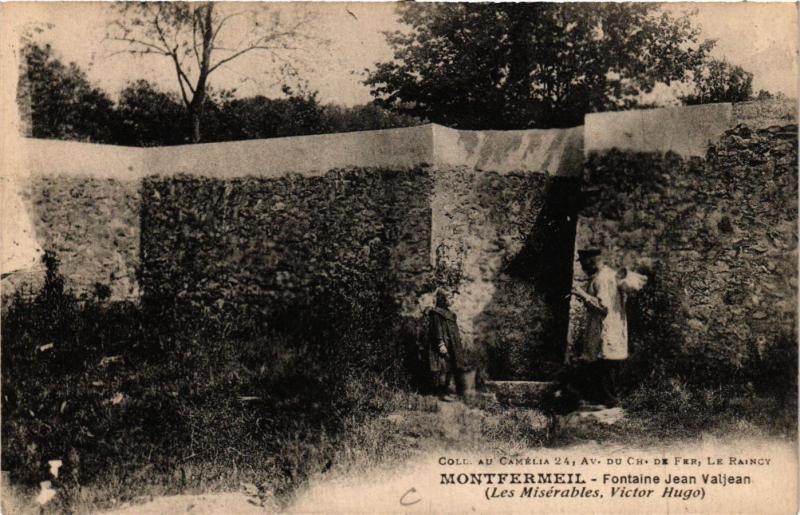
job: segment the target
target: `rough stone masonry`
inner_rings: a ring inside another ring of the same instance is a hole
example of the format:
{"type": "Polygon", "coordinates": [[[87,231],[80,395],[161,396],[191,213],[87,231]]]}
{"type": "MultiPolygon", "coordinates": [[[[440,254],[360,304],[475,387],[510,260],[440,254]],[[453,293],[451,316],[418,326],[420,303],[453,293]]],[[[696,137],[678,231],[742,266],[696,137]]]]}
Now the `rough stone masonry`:
{"type": "MultiPolygon", "coordinates": [[[[586,128],[594,133],[613,128],[617,137],[587,138],[585,171],[583,179],[586,201],[578,220],[576,248],[596,247],[606,250],[611,266],[635,268],[652,277],[642,306],[632,305],[630,336],[634,356],[647,360],[655,345],[672,347],[669,351],[694,357],[707,366],[736,370],[782,342],[795,342],[797,271],[797,122],[795,106],[790,102],[772,101],[731,105],[722,104],[649,112],[645,117],[613,113],[587,116],[586,128]],[[705,128],[701,131],[692,129],[701,123],[705,128]]],[[[571,345],[580,338],[582,314],[578,303],[572,303],[571,345]]],[[[576,262],[575,282],[587,281],[576,262]]]]}
{"type": "Polygon", "coordinates": [[[291,306],[303,306],[337,282],[346,281],[352,289],[373,289],[379,275],[390,282],[402,315],[416,319],[430,303],[435,287],[445,284],[454,292],[453,305],[465,334],[465,341],[477,359],[491,359],[494,373],[526,378],[534,370],[552,368],[567,330],[565,295],[569,288],[574,219],[565,200],[574,189],[581,167],[581,129],[496,132],[457,131],[431,125],[405,129],[151,149],[126,148],[26,139],[28,173],[22,183],[29,216],[42,248],[56,253],[70,290],[83,297],[110,287],[111,299],[196,305],[211,315],[269,315],[291,306]]]}
{"type": "MultiPolygon", "coordinates": [[[[112,301],[169,300],[194,302],[216,310],[276,310],[325,288],[333,278],[345,278],[358,288],[368,288],[375,272],[387,273],[404,317],[418,317],[440,283],[455,289],[453,306],[471,351],[484,356],[491,377],[506,379],[546,379],[561,362],[566,345],[580,333],[580,310],[564,299],[573,281],[585,280],[573,267],[575,249],[591,245],[610,249],[613,265],[640,267],[654,275],[653,286],[664,295],[668,313],[653,327],[641,326],[639,331],[678,339],[684,351],[735,364],[795,331],[797,137],[795,108],[785,103],[761,103],[703,106],[588,115],[585,127],[547,131],[459,131],[431,125],[404,129],[149,149],[23,139],[17,173],[27,216],[39,246],[57,254],[69,288],[79,296],[91,296],[109,286],[112,301]]],[[[20,272],[3,281],[3,294],[35,287],[41,274],[20,272]]],[[[24,215],[3,222],[24,222],[24,215]]]]}

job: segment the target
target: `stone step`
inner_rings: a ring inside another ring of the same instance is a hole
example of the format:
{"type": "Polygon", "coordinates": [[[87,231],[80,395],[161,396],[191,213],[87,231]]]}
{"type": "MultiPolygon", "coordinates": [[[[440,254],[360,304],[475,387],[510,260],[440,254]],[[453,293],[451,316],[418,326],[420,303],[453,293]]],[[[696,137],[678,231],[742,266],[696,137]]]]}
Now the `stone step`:
{"type": "Polygon", "coordinates": [[[495,394],[497,401],[503,404],[517,406],[538,407],[541,403],[544,396],[551,392],[555,386],[555,382],[545,381],[486,381],[486,389],[495,394]]]}

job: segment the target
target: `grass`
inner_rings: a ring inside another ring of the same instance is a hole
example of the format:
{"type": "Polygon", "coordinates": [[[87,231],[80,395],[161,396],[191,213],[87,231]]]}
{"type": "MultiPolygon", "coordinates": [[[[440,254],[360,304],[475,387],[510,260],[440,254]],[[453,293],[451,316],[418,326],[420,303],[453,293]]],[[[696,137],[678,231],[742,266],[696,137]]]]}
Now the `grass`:
{"type": "Polygon", "coordinates": [[[392,311],[365,310],[364,306],[382,306],[375,298],[362,299],[356,309],[343,309],[339,302],[323,338],[303,320],[283,331],[237,333],[231,325],[207,323],[203,328],[174,318],[175,330],[167,332],[140,306],[104,303],[98,299],[78,300],[65,293],[57,273],[50,271],[45,289],[33,300],[15,299],[3,314],[2,391],[2,460],[16,495],[4,497],[30,509],[40,481],[48,479],[47,460],[60,459],[65,462],[53,486],[60,492],[43,513],[83,513],[171,494],[247,490],[264,508],[277,509],[291,502],[299,488],[318,477],[393,465],[415,456],[443,448],[511,453],[524,449],[565,446],[588,440],[648,444],[695,437],[709,432],[795,437],[797,397],[788,381],[780,392],[745,383],[734,385],[691,382],[674,375],[642,382],[622,399],[630,416],[614,426],[592,425],[566,429],[555,414],[501,406],[482,395],[463,403],[448,403],[410,391],[402,378],[384,371],[397,368],[396,333],[388,321],[392,311]]]}
{"type": "Polygon", "coordinates": [[[2,436],[3,468],[20,493],[30,499],[42,481],[50,478],[46,463],[54,458],[64,461],[58,478],[52,481],[59,494],[44,511],[58,513],[110,507],[146,496],[219,490],[238,490],[242,483],[254,485],[277,503],[289,502],[293,491],[311,476],[331,468],[338,453],[379,453],[385,442],[379,433],[362,429],[367,421],[396,408],[398,402],[425,402],[393,395],[404,382],[400,375],[386,372],[397,359],[398,332],[389,320],[393,307],[379,292],[359,291],[352,306],[340,298],[319,299],[313,320],[305,318],[303,306],[278,330],[182,313],[155,311],[146,306],[105,302],[102,298],[77,299],[65,291],[55,260],[48,255],[46,285],[32,300],[19,296],[4,306],[2,332],[2,436]]]}
{"type": "MultiPolygon", "coordinates": [[[[484,397],[467,403],[443,403],[436,398],[391,388],[384,389],[380,400],[372,398],[369,403],[380,402],[381,408],[363,416],[350,416],[340,432],[317,431],[310,435],[303,432],[309,427],[298,425],[294,430],[275,435],[274,448],[259,451],[251,441],[231,441],[231,448],[214,455],[196,455],[175,463],[173,473],[159,475],[151,465],[141,463],[135,472],[110,469],[103,481],[83,486],[68,504],[53,504],[48,511],[55,513],[69,509],[80,512],[146,501],[149,497],[179,493],[204,493],[212,491],[248,491],[256,502],[269,509],[279,509],[293,501],[295,493],[308,483],[317,482],[329,474],[344,476],[378,467],[389,468],[425,453],[445,449],[511,455],[530,449],[562,447],[595,441],[645,447],[696,438],[703,434],[763,437],[767,434],[789,436],[776,428],[774,415],[779,406],[763,398],[727,398],[724,390],[714,389],[701,393],[689,393],[683,384],[676,382],[672,390],[655,392],[645,384],[623,400],[629,411],[629,418],[612,426],[597,424],[566,428],[552,423],[552,418],[536,410],[503,407],[484,397]]],[[[375,394],[376,390],[354,385],[354,392],[375,394]]],[[[32,488],[16,490],[30,497],[37,492],[32,488]]],[[[245,419],[232,419],[231,425],[242,425],[245,419]]]]}
{"type": "Polygon", "coordinates": [[[760,394],[747,385],[705,386],[693,385],[675,377],[661,381],[641,384],[622,397],[621,404],[626,411],[626,418],[611,426],[598,423],[588,423],[575,427],[556,427],[545,444],[550,447],[563,447],[591,441],[621,444],[646,448],[655,445],[664,445],[672,442],[691,441],[706,437],[769,437],[794,441],[797,437],[797,404],[796,397],[788,399],[760,394]]]}

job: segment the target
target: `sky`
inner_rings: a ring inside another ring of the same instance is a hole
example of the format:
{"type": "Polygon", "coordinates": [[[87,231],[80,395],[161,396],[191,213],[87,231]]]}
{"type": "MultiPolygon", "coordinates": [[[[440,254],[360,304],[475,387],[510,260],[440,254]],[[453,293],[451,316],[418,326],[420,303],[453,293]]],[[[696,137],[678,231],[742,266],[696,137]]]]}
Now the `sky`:
{"type": "MultiPolygon", "coordinates": [[[[312,12],[315,18],[307,32],[327,41],[307,42],[289,57],[303,62],[301,71],[311,90],[318,90],[320,101],[351,105],[371,101],[368,88],[361,83],[364,69],[391,58],[392,53],[381,33],[404,27],[396,21],[395,4],[391,3],[280,3],[268,4],[265,8],[279,11],[284,19],[290,19],[302,9],[312,12]]],[[[167,58],[156,56],[137,57],[114,52],[123,48],[105,39],[108,24],[115,18],[109,3],[37,3],[5,5],[14,30],[19,33],[34,26],[46,29],[35,36],[36,41],[50,43],[63,61],[73,61],[86,71],[90,80],[115,96],[129,81],[141,78],[151,81],[168,90],[178,91],[174,70],[167,58]]],[[[667,4],[664,9],[677,14],[688,9],[696,10],[695,24],[701,27],[701,37],[717,40],[714,56],[742,66],[755,74],[754,90],[765,89],[797,97],[798,9],[795,4],[742,3],[738,4],[719,3],[667,4]]],[[[254,51],[212,74],[210,82],[216,88],[237,89],[237,94],[244,96],[259,94],[274,96],[280,92],[274,81],[276,67],[254,51]]],[[[242,29],[234,23],[225,27],[233,35],[242,29]]],[[[250,4],[226,4],[222,9],[239,9],[250,4]]]]}

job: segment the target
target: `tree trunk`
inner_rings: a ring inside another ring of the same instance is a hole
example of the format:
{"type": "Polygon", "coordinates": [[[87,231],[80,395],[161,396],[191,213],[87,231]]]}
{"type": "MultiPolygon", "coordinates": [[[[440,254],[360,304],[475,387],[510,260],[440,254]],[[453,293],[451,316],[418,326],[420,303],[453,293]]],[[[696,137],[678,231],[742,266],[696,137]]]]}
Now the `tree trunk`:
{"type": "Polygon", "coordinates": [[[192,124],[192,143],[198,143],[201,141],[201,120],[205,106],[206,94],[206,84],[209,73],[210,59],[211,55],[213,34],[212,15],[214,7],[214,3],[208,2],[203,6],[204,12],[202,24],[203,30],[202,55],[197,83],[195,87],[193,96],[189,108],[189,112],[192,124]]]}
{"type": "Polygon", "coordinates": [[[206,86],[207,74],[202,70],[192,99],[188,106],[188,111],[192,125],[192,143],[199,143],[202,138],[201,124],[204,112],[206,96],[206,86]]]}
{"type": "Polygon", "coordinates": [[[192,143],[199,143],[201,140],[201,114],[195,109],[191,109],[190,114],[192,126],[192,132],[191,136],[192,140],[192,143]]]}
{"type": "Polygon", "coordinates": [[[202,138],[202,133],[201,128],[205,105],[206,93],[206,76],[202,73],[201,76],[198,80],[194,95],[188,109],[192,125],[192,143],[199,143],[202,138]]]}

